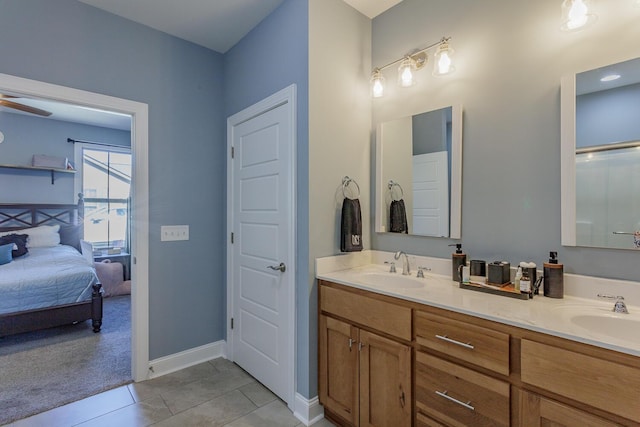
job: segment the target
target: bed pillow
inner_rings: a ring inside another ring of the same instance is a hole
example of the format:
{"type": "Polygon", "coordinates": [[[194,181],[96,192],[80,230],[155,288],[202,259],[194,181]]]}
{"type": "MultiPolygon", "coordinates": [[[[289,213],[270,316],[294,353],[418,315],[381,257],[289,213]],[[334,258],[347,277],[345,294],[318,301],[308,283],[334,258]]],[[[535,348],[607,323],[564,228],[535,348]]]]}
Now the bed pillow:
{"type": "Polygon", "coordinates": [[[60,225],[46,226],[46,225],[31,228],[27,228],[6,232],[0,232],[0,237],[12,234],[26,234],[29,236],[27,240],[27,248],[40,247],[50,247],[60,245],[60,233],[59,235],[60,225]]]}
{"type": "Polygon", "coordinates": [[[0,265],[9,264],[12,260],[12,252],[14,245],[14,243],[8,243],[10,244],[1,245],[0,248],[0,265]]]}
{"type": "Polygon", "coordinates": [[[59,225],[55,225],[53,226],[42,226],[21,230],[20,231],[28,235],[27,244],[27,248],[46,247],[52,247],[60,244],[59,225]]]}
{"type": "Polygon", "coordinates": [[[83,235],[83,227],[80,223],[80,225],[61,225],[59,230],[60,240],[60,244],[65,245],[71,246],[75,248],[80,252],[81,250],[80,241],[83,235]]]}
{"type": "Polygon", "coordinates": [[[5,236],[0,237],[0,245],[3,245],[11,243],[15,245],[14,246],[12,252],[12,257],[16,258],[24,255],[29,252],[26,246],[28,235],[26,234],[10,234],[5,236]]]}

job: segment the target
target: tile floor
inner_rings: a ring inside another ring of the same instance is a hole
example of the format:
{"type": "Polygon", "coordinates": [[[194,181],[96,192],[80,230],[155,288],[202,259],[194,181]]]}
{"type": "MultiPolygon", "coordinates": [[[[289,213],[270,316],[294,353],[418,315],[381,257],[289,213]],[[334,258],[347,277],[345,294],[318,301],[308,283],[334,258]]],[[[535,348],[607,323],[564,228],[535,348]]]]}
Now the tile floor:
{"type": "MultiPolygon", "coordinates": [[[[69,427],[73,426],[92,427],[109,427],[113,426],[130,427],[152,426],[167,427],[223,426],[234,427],[258,427],[303,426],[282,401],[243,370],[233,363],[221,358],[154,379],[121,387],[9,424],[10,427],[69,427]]],[[[320,420],[313,427],[328,427],[334,425],[326,420],[320,420]]]]}

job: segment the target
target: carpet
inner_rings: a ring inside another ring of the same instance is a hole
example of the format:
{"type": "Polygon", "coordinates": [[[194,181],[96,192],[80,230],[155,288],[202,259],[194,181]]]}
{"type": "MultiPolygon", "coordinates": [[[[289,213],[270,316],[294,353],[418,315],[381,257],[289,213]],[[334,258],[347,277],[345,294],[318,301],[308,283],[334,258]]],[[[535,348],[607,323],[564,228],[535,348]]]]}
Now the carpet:
{"type": "Polygon", "coordinates": [[[63,405],[127,383],[131,382],[130,295],[105,298],[103,308],[103,325],[100,333],[92,333],[91,321],[65,326],[0,338],[0,425],[63,405]]]}

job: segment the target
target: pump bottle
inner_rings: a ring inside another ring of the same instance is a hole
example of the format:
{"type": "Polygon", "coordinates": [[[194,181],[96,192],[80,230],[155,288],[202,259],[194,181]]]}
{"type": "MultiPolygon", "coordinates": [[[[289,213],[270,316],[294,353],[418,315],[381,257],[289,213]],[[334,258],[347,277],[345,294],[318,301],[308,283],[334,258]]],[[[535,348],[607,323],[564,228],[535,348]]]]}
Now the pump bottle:
{"type": "Polygon", "coordinates": [[[460,266],[466,266],[466,255],[462,251],[462,243],[452,244],[448,246],[456,246],[456,251],[452,255],[452,280],[454,281],[461,282],[462,280],[460,266]]]}

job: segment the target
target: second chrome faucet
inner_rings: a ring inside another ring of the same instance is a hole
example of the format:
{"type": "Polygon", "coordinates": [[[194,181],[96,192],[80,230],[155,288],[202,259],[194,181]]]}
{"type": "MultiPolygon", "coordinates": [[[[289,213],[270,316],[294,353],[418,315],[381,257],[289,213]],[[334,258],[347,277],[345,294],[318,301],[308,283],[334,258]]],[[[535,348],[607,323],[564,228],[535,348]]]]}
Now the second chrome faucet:
{"type": "Polygon", "coordinates": [[[402,275],[408,275],[411,273],[410,269],[410,265],[408,255],[403,251],[397,251],[394,256],[395,261],[400,259],[400,257],[404,256],[402,261],[403,263],[402,271],[402,275]]]}

